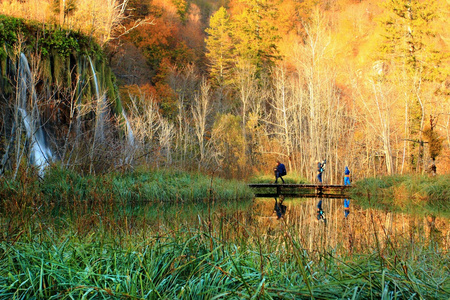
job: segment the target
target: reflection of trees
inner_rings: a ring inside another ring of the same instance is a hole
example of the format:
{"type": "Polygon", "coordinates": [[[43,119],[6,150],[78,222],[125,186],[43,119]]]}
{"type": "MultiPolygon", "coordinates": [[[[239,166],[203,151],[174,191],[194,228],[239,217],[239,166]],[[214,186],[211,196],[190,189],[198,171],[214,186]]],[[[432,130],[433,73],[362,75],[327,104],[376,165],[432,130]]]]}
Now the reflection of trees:
{"type": "Polygon", "coordinates": [[[326,229],[323,222],[317,222],[316,211],[317,199],[290,199],[284,202],[288,211],[282,223],[274,217],[268,218],[273,212],[273,199],[261,199],[255,202],[253,212],[260,216],[253,219],[253,223],[246,223],[253,230],[257,230],[260,234],[264,234],[267,228],[271,228],[271,234],[275,237],[279,234],[283,234],[288,230],[301,240],[303,247],[310,253],[322,253],[331,248],[336,250],[337,254],[360,253],[371,253],[379,250],[389,254],[396,250],[400,254],[404,250],[408,252],[408,247],[414,247],[418,245],[425,246],[433,244],[444,250],[450,248],[450,225],[444,219],[433,216],[421,217],[393,213],[371,209],[366,210],[352,205],[352,213],[344,219],[344,208],[342,199],[324,199],[323,208],[327,215],[327,222],[326,229]]]}

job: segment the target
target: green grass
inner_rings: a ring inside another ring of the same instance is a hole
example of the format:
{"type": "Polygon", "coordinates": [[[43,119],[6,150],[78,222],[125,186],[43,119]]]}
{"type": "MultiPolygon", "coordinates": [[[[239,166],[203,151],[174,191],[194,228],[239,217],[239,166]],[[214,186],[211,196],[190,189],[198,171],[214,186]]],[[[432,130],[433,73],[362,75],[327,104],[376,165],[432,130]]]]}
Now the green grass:
{"type": "Polygon", "coordinates": [[[202,201],[206,199],[220,201],[232,199],[251,199],[254,193],[242,182],[209,177],[204,175],[175,171],[159,170],[141,170],[123,173],[112,173],[97,176],[91,175],[83,176],[73,171],[56,166],[47,171],[41,183],[34,178],[24,177],[24,180],[9,180],[5,178],[0,178],[0,197],[4,200],[11,200],[19,198],[30,199],[38,199],[50,202],[75,201],[119,201],[123,202],[136,201],[156,201],[168,202],[181,201],[185,202],[196,201],[202,201]]]}
{"type": "Polygon", "coordinates": [[[450,175],[441,175],[433,177],[423,175],[408,175],[398,176],[386,176],[378,178],[368,178],[355,182],[351,191],[351,197],[359,201],[357,202],[365,207],[373,207],[385,210],[419,214],[422,215],[432,214],[442,216],[450,217],[450,175]]]}
{"type": "MultiPolygon", "coordinates": [[[[25,176],[16,181],[1,180],[0,287],[0,299],[271,299],[450,299],[450,256],[444,239],[445,227],[439,226],[441,241],[431,241],[423,236],[422,229],[414,226],[398,235],[379,231],[385,224],[373,224],[373,212],[367,211],[358,219],[343,221],[332,216],[333,201],[329,203],[330,224],[327,229],[307,216],[313,203],[292,214],[294,219],[271,220],[253,208],[273,209],[273,201],[252,206],[246,185],[195,174],[162,171],[154,172],[144,171],[110,174],[103,176],[81,176],[66,170],[52,169],[40,183],[25,176]],[[316,246],[310,250],[305,244],[305,233],[318,234],[316,246]],[[343,234],[349,234],[345,226],[353,227],[352,239],[338,237],[343,234]],[[154,200],[148,205],[137,204],[147,199],[154,200]],[[333,242],[322,240],[326,236],[337,239],[333,242]],[[334,236],[334,230],[343,230],[334,236]],[[352,246],[342,245],[351,241],[352,246]],[[295,220],[304,217],[301,223],[295,220]]],[[[401,191],[415,190],[418,184],[428,194],[442,195],[445,191],[446,178],[438,178],[435,182],[425,178],[410,182],[407,177],[371,182],[363,192],[371,191],[380,192],[380,186],[387,190],[409,182],[401,191]]],[[[357,218],[356,208],[350,216],[357,218]]],[[[400,191],[394,191],[391,195],[399,195],[400,191]]]]}
{"type": "Polygon", "coordinates": [[[252,238],[245,243],[232,243],[221,240],[218,231],[205,231],[199,226],[177,231],[146,235],[141,232],[118,242],[119,231],[112,235],[103,235],[100,228],[82,236],[68,229],[61,235],[48,230],[37,234],[31,234],[32,229],[27,229],[14,243],[3,241],[0,245],[0,299],[108,299],[113,298],[136,299],[216,299],[220,298],[239,299],[294,299],[298,298],[335,299],[339,298],[350,299],[449,299],[450,293],[449,256],[438,252],[416,246],[414,258],[402,252],[395,256],[386,256],[376,252],[344,258],[325,252],[318,259],[313,259],[303,248],[300,240],[291,230],[271,238],[261,236],[252,238]]]}
{"type": "MultiPolygon", "coordinates": [[[[301,177],[301,175],[290,172],[288,175],[282,177],[285,181],[285,183],[294,184],[299,184],[308,183],[308,182],[305,178],[301,177]]],[[[275,181],[275,177],[272,173],[271,175],[265,174],[261,174],[250,178],[249,181],[251,183],[272,183],[275,181]]],[[[281,182],[280,178],[279,180],[278,178],[278,182],[281,182]]]]}

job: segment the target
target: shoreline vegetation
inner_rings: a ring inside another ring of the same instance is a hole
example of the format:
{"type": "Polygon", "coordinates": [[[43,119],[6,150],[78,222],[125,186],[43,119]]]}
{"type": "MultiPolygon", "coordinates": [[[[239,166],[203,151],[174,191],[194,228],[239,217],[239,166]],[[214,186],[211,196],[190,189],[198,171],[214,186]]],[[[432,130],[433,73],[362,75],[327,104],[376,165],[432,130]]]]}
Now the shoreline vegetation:
{"type": "Polygon", "coordinates": [[[31,198],[38,202],[38,200],[56,203],[70,201],[91,202],[104,201],[133,202],[138,201],[185,202],[211,200],[223,201],[232,199],[241,200],[250,200],[253,195],[245,183],[234,180],[225,180],[217,177],[178,171],[161,170],[155,171],[142,168],[128,172],[112,172],[101,175],[81,175],[77,172],[56,166],[48,170],[43,179],[39,181],[26,176],[15,181],[9,180],[5,177],[0,180],[0,196],[4,201],[31,198]]]}
{"type": "MultiPolygon", "coordinates": [[[[251,202],[252,194],[244,183],[224,180],[209,176],[172,171],[155,171],[141,170],[97,176],[82,176],[74,172],[56,167],[48,171],[40,183],[24,174],[14,182],[1,178],[0,194],[2,201],[0,252],[0,299],[214,299],[334,299],[338,298],[353,299],[448,299],[450,295],[450,257],[448,249],[447,225],[434,228],[424,235],[420,219],[406,221],[406,231],[397,235],[384,231],[384,224],[377,224],[376,212],[367,210],[364,219],[339,220],[344,234],[333,244],[326,241],[336,235],[332,215],[327,226],[307,216],[306,222],[298,220],[295,213],[289,218],[278,220],[260,216],[244,206],[251,202]],[[149,199],[158,194],[157,205],[134,205],[149,199]],[[308,232],[316,241],[312,249],[307,247],[308,232]],[[204,203],[211,203],[210,198],[216,202],[214,209],[204,203]],[[362,221],[365,229],[359,233],[362,221]]],[[[393,188],[396,184],[412,182],[417,189],[418,182],[434,186],[432,179],[401,179],[388,181],[382,188],[393,188]]],[[[374,181],[371,192],[382,194],[381,181],[374,181]]],[[[436,178],[439,186],[445,186],[446,177],[436,178]]],[[[358,214],[354,210],[351,219],[358,214]]],[[[266,203],[270,211],[271,203],[266,203]]]]}
{"type": "Polygon", "coordinates": [[[369,207],[379,209],[386,211],[399,212],[421,215],[436,215],[450,218],[450,175],[439,175],[430,177],[426,175],[397,175],[395,176],[386,176],[375,178],[368,178],[360,180],[354,183],[351,192],[351,198],[357,200],[359,205],[363,207],[369,207]]]}

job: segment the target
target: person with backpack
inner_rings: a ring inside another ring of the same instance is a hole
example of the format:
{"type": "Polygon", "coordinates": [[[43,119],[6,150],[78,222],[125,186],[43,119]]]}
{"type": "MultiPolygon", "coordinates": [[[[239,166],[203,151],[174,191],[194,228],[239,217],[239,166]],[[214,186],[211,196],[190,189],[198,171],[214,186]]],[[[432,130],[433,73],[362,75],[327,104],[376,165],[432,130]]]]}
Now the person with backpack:
{"type": "Polygon", "coordinates": [[[323,161],[323,162],[318,161],[317,170],[318,174],[317,172],[317,177],[319,181],[319,183],[322,183],[322,174],[325,168],[326,160],[325,158],[323,161]]]}
{"type": "Polygon", "coordinates": [[[274,211],[275,211],[277,215],[277,219],[279,219],[283,217],[285,215],[287,207],[283,204],[284,198],[284,196],[282,195],[280,195],[280,200],[278,203],[277,198],[275,198],[275,202],[274,211]]]}
{"type": "Polygon", "coordinates": [[[344,185],[351,185],[350,178],[350,172],[347,166],[345,167],[344,176],[344,185]]]}
{"type": "Polygon", "coordinates": [[[320,199],[317,205],[317,220],[323,220],[326,224],[326,219],[324,215],[324,212],[322,206],[322,199],[320,199]]]}
{"type": "Polygon", "coordinates": [[[287,174],[286,169],[284,164],[283,164],[279,161],[277,161],[277,167],[274,169],[275,175],[276,178],[274,183],[277,183],[279,178],[281,179],[283,184],[285,183],[284,179],[281,177],[284,176],[287,174]]]}

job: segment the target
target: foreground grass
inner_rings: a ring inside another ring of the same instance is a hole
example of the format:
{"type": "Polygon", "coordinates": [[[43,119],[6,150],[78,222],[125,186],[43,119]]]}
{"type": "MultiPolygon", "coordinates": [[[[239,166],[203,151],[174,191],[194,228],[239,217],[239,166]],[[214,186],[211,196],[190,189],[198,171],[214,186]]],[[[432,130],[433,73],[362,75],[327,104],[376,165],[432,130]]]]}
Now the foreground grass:
{"type": "MultiPolygon", "coordinates": [[[[355,245],[364,237],[353,231],[347,232],[349,241],[354,247],[320,242],[328,231],[336,231],[335,226],[321,227],[321,223],[314,225],[319,229],[315,249],[307,250],[301,224],[290,223],[284,219],[270,223],[255,221],[258,217],[247,206],[248,189],[241,184],[189,174],[173,172],[138,172],[127,174],[111,174],[99,177],[84,177],[54,168],[40,184],[25,176],[14,182],[3,181],[0,221],[0,299],[256,299],[450,299],[450,256],[445,243],[415,238],[409,234],[397,236],[392,241],[390,232],[376,226],[371,215],[366,217],[374,223],[363,230],[374,237],[370,244],[355,245]],[[151,200],[155,202],[145,206],[135,205],[136,201],[151,200]],[[188,206],[184,203],[193,201],[196,205],[188,206]],[[170,186],[176,186],[178,190],[171,190],[170,186]]],[[[330,224],[349,225],[349,221],[334,221],[330,219],[330,224]]],[[[417,226],[413,226],[410,231],[412,235],[417,226]]],[[[363,219],[353,221],[360,225],[363,219]]]]}
{"type": "Polygon", "coordinates": [[[392,256],[375,252],[343,258],[336,257],[330,252],[322,253],[319,260],[313,260],[303,248],[301,242],[288,230],[283,234],[273,237],[255,236],[239,244],[222,241],[218,232],[201,227],[150,235],[142,233],[120,239],[116,236],[106,236],[94,230],[82,236],[69,230],[63,235],[57,235],[50,231],[44,231],[40,234],[30,234],[29,230],[22,230],[14,241],[0,243],[0,299],[13,299],[166,299],[296,299],[300,298],[327,299],[448,299],[450,295],[449,255],[438,251],[416,245],[414,249],[415,255],[407,255],[399,249],[393,249],[392,256]]]}
{"type": "Polygon", "coordinates": [[[424,175],[410,175],[398,176],[386,176],[378,178],[369,178],[361,180],[355,183],[354,187],[351,191],[351,197],[358,200],[358,203],[366,207],[373,207],[385,210],[419,214],[430,214],[450,217],[450,175],[440,175],[435,177],[431,177],[424,175]]]}

